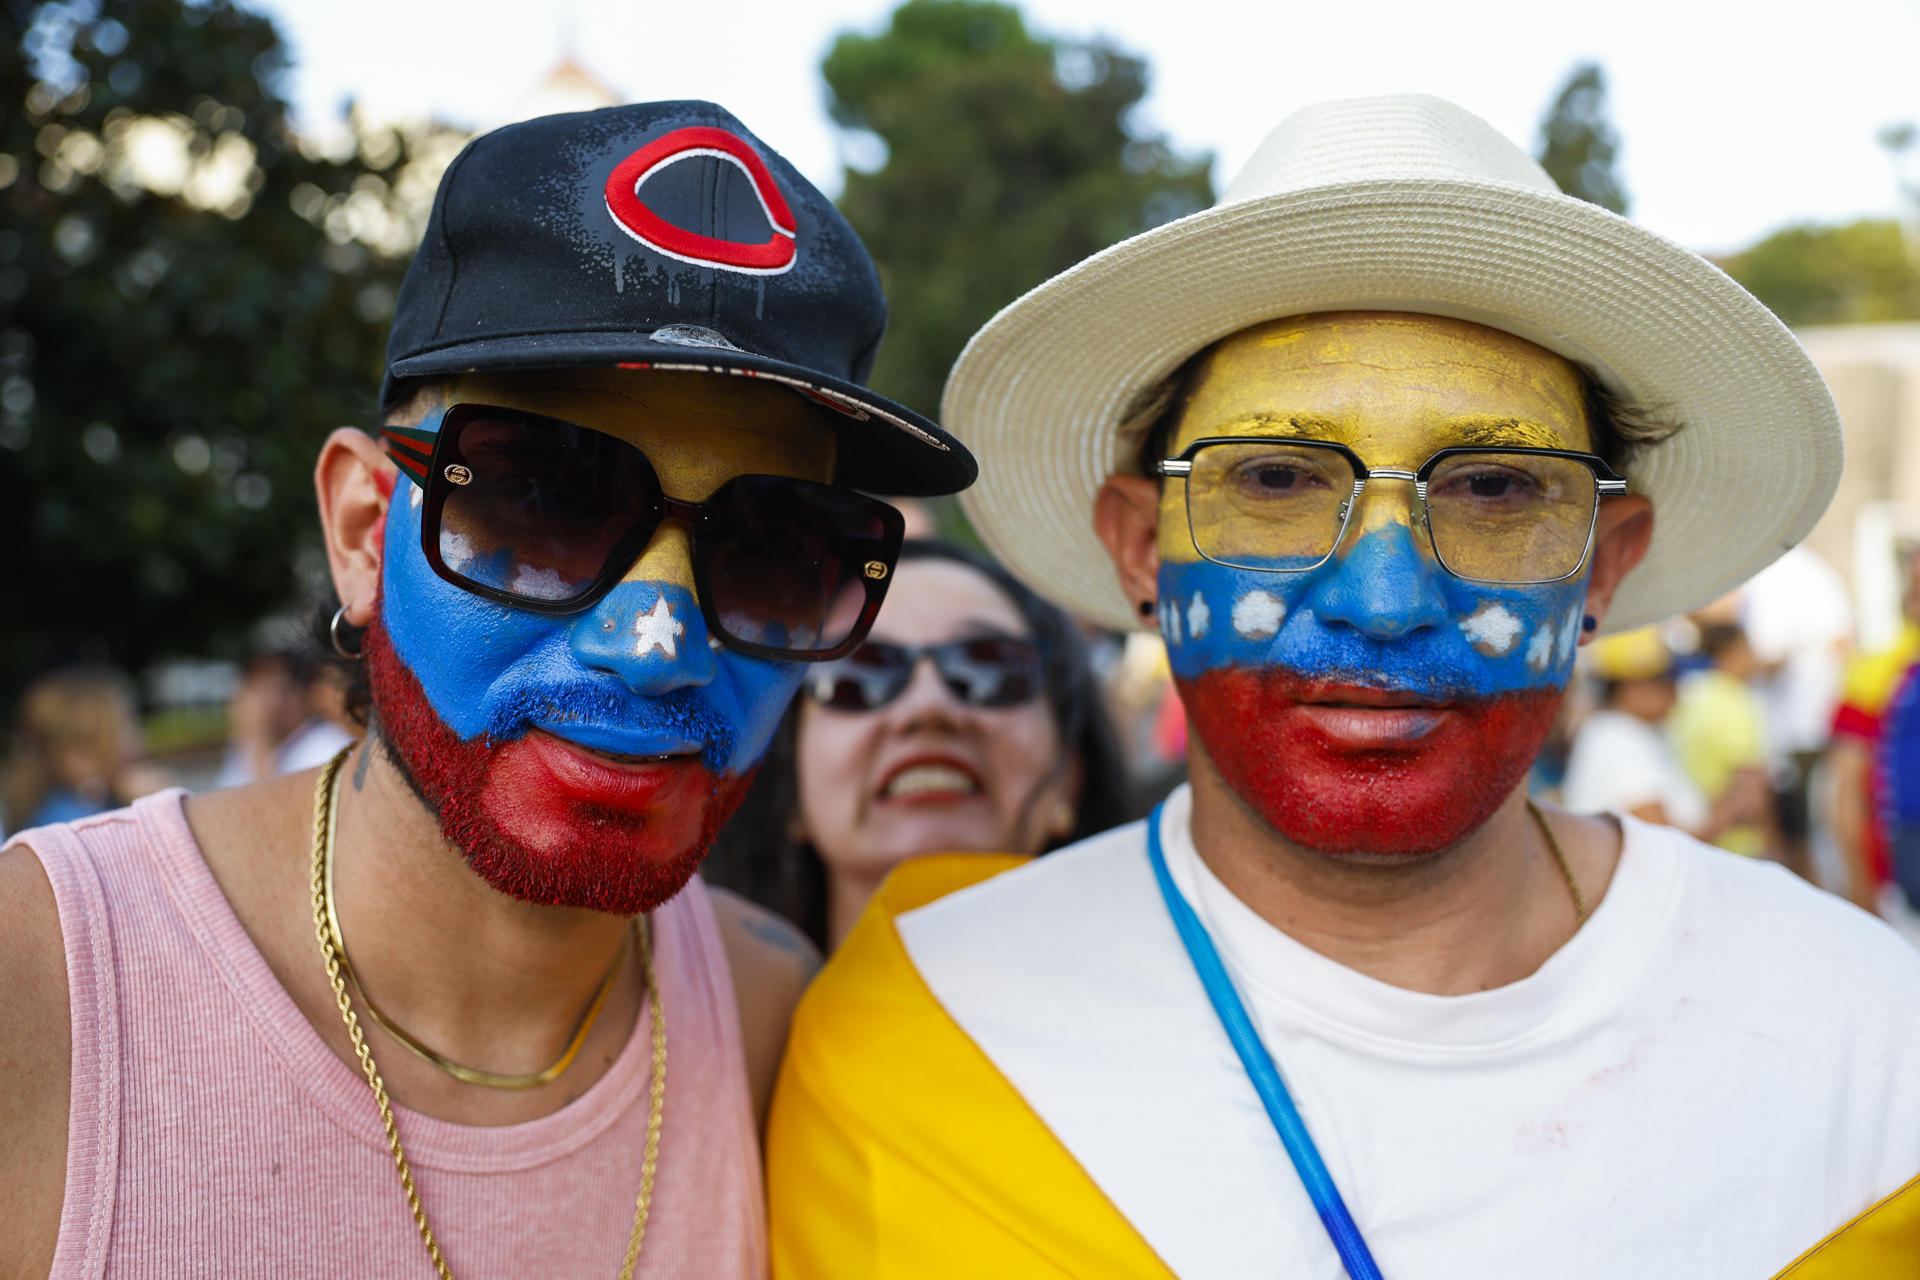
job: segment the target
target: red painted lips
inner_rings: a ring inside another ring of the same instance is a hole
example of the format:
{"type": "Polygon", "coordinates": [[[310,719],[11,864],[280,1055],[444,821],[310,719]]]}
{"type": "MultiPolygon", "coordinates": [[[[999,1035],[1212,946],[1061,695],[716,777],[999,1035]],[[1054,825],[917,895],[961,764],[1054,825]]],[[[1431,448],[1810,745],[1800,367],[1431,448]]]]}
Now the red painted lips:
{"type": "Polygon", "coordinates": [[[1550,687],[1443,705],[1400,692],[1325,686],[1282,670],[1223,667],[1177,682],[1196,734],[1223,780],[1279,834],[1301,847],[1329,853],[1424,855],[1449,847],[1485,822],[1524,777],[1552,724],[1563,690],[1550,687]]]}

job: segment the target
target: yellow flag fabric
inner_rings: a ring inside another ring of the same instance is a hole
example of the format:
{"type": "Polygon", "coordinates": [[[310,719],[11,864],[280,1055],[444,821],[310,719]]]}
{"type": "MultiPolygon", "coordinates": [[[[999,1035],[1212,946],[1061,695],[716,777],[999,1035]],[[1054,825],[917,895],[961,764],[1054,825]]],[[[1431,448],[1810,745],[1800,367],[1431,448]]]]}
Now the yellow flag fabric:
{"type": "MultiPolygon", "coordinates": [[[[918,858],[895,871],[798,1008],[769,1123],[767,1165],[773,1280],[1055,1280],[1101,1276],[1102,1280],[1170,1280],[1172,1273],[971,1039],[951,1020],[917,972],[895,929],[896,916],[1024,863],[1025,858],[973,854],[918,858]]],[[[1920,1178],[1915,1179],[1809,1250],[1772,1280],[1881,1280],[1920,1275],[1920,1178]]]]}
{"type": "Polygon", "coordinates": [[[920,858],[896,870],[799,1006],[768,1124],[768,1187],[774,1280],[1032,1280],[1095,1276],[1117,1280],[1168,1280],[1172,1274],[980,1050],[945,1013],[916,971],[894,927],[895,916],[1025,862],[1023,858],[974,854],[920,858]]]}
{"type": "Polygon", "coordinates": [[[1916,1177],[1810,1250],[1782,1272],[1774,1280],[1892,1280],[1896,1277],[1920,1277],[1920,1177],[1916,1177]]]}

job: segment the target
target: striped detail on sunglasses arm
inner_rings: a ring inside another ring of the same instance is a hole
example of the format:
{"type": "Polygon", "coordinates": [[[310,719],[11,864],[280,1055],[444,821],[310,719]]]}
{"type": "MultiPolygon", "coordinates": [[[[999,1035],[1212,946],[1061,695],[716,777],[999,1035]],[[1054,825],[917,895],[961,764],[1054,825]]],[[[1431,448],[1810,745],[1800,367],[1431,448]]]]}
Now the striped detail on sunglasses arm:
{"type": "Polygon", "coordinates": [[[433,452],[437,432],[411,428],[388,426],[380,430],[388,453],[402,472],[424,487],[427,475],[427,464],[433,452]]]}

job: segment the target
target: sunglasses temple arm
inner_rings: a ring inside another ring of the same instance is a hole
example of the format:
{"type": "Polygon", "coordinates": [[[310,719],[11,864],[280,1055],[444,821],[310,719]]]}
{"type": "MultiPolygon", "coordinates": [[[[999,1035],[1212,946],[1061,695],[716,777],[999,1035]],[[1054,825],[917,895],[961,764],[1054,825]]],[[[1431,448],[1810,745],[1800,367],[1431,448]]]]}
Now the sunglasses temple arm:
{"type": "Polygon", "coordinates": [[[401,427],[385,426],[380,431],[385,450],[400,472],[424,490],[426,486],[427,469],[433,453],[437,432],[401,427]]]}

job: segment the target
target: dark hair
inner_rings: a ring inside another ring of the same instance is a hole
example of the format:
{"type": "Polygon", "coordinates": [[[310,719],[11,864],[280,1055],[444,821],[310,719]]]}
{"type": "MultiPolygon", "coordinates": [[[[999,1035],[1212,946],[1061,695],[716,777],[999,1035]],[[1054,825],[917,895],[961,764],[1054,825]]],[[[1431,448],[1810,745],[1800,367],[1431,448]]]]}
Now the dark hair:
{"type": "MultiPolygon", "coordinates": [[[[903,547],[901,561],[944,560],[966,565],[989,579],[1016,605],[1042,655],[1048,699],[1062,746],[1079,760],[1081,781],[1074,831],[1049,849],[1104,831],[1133,817],[1124,760],[1080,632],[1071,617],[1040,598],[991,559],[965,548],[938,540],[912,540],[903,547]]],[[[731,890],[787,918],[825,950],[827,943],[827,882],[820,856],[798,829],[797,745],[798,703],[784,717],[745,801],[719,836],[701,871],[706,882],[731,890]]]]}
{"type": "Polygon", "coordinates": [[[1742,627],[1733,623],[1711,623],[1701,627],[1699,634],[1699,651],[1711,660],[1717,660],[1734,647],[1747,641],[1746,633],[1742,627]]]}
{"type": "MultiPolygon", "coordinates": [[[[309,676],[325,667],[337,671],[341,684],[342,708],[345,715],[355,726],[364,731],[369,727],[372,705],[371,683],[364,661],[342,657],[332,644],[331,621],[340,607],[337,595],[329,587],[316,600],[310,613],[307,632],[309,668],[309,676]]],[[[342,638],[350,647],[363,643],[364,629],[342,625],[342,638]]]]}

